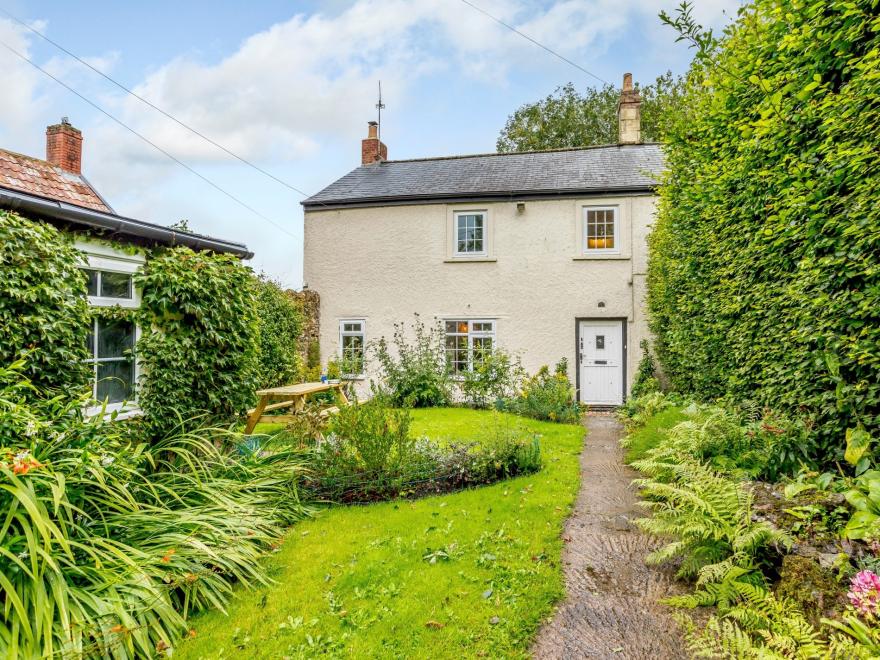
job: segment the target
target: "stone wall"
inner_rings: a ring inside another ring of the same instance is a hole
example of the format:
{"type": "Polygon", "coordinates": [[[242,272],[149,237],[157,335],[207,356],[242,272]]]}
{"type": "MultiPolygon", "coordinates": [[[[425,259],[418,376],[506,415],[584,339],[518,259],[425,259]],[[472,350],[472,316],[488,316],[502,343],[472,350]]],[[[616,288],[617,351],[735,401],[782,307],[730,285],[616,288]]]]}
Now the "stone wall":
{"type": "Polygon", "coordinates": [[[309,348],[311,344],[319,345],[320,339],[320,295],[316,290],[305,289],[301,291],[291,291],[292,296],[300,303],[302,310],[302,328],[298,342],[298,352],[304,366],[308,366],[309,362],[308,357],[309,348]]]}

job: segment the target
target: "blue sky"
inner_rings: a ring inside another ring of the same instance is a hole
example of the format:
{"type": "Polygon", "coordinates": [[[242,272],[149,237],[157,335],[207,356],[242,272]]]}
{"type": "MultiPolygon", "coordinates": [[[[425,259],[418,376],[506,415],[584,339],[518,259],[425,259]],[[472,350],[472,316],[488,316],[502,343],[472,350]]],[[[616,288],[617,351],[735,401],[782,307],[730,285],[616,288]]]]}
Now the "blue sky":
{"type": "MultiPolygon", "coordinates": [[[[303,191],[314,193],[359,164],[360,139],[366,134],[366,122],[375,118],[376,84],[381,77],[384,97],[383,136],[392,159],[492,151],[508,115],[522,103],[542,98],[567,81],[583,88],[598,82],[555,58],[457,0],[365,0],[222,2],[155,0],[149,3],[0,0],[1,7],[189,124],[303,191]]],[[[166,225],[185,217],[195,231],[247,243],[256,254],[252,266],[295,288],[302,285],[302,198],[194,137],[30,33],[0,16],[0,38],[277,223],[284,231],[259,218],[170,161],[40,73],[0,47],[0,147],[43,157],[45,126],[66,115],[84,134],[84,172],[119,213],[166,225]]],[[[686,70],[691,54],[657,18],[660,9],[673,9],[678,0],[472,0],[479,5],[608,81],[617,83],[627,70],[646,83],[668,69],[678,73],[686,70]]],[[[740,4],[735,0],[696,0],[695,14],[705,25],[722,26],[740,4]]],[[[339,259],[361,259],[369,256],[340,254],[339,259]]]]}

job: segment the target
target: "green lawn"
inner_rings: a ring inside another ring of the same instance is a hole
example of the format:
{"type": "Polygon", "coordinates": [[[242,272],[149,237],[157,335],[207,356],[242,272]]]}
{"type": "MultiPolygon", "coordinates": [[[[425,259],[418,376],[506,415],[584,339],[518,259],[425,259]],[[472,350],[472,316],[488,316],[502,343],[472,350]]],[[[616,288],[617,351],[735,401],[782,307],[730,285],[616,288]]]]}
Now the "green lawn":
{"type": "Polygon", "coordinates": [[[687,418],[680,408],[672,407],[660,412],[649,419],[645,425],[634,432],[629,437],[629,443],[625,459],[627,463],[631,463],[644,457],[645,453],[657,445],[668,430],[687,418]]]}
{"type": "Polygon", "coordinates": [[[292,528],[279,552],[270,559],[275,585],[255,591],[239,590],[226,615],[211,611],[192,620],[196,637],[180,645],[175,658],[268,658],[329,656],[360,658],[398,658],[527,657],[529,644],[539,625],[564,593],[560,562],[562,525],[579,486],[578,458],[584,435],[583,427],[539,422],[492,412],[457,409],[415,410],[413,432],[442,440],[456,439],[490,442],[500,427],[521,427],[525,433],[539,433],[545,465],[539,473],[464,492],[418,500],[332,508],[292,528]]]}

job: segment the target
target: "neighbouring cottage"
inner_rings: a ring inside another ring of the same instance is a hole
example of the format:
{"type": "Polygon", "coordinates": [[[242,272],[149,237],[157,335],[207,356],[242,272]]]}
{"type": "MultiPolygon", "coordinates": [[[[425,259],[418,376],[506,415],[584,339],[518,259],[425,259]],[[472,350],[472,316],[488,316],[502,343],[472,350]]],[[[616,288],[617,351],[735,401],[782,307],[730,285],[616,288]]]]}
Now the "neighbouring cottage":
{"type": "MultiPolygon", "coordinates": [[[[133,285],[133,276],[146,262],[149,249],[158,246],[185,246],[197,251],[228,253],[247,260],[252,255],[244,245],[174,229],[118,215],[82,174],[82,134],[65,119],[46,129],[46,159],[42,160],[0,149],[0,209],[12,211],[31,220],[49,223],[73,235],[76,247],[82,255],[80,266],[89,273],[88,302],[93,307],[117,307],[134,311],[139,307],[142,293],[133,285]]],[[[129,414],[138,410],[136,384],[140,375],[139,363],[133,356],[140,329],[134,321],[96,314],[88,340],[89,362],[92,366],[92,397],[98,410],[103,403],[107,410],[129,414]]]]}
{"type": "MultiPolygon", "coordinates": [[[[475,349],[498,346],[519,355],[528,371],[567,357],[581,402],[597,405],[622,404],[637,367],[640,341],[649,336],[645,308],[647,253],[646,239],[655,212],[657,176],[664,164],[660,145],[640,142],[640,98],[627,73],[618,109],[619,145],[522,153],[490,154],[391,161],[372,121],[362,147],[362,165],[303,202],[305,211],[304,282],[320,294],[320,341],[322,354],[361,363],[367,341],[392,336],[394,323],[411,319],[413,312],[443,325],[448,364],[455,373],[473,368],[475,349]]],[[[359,377],[369,379],[369,365],[359,377]]]]}

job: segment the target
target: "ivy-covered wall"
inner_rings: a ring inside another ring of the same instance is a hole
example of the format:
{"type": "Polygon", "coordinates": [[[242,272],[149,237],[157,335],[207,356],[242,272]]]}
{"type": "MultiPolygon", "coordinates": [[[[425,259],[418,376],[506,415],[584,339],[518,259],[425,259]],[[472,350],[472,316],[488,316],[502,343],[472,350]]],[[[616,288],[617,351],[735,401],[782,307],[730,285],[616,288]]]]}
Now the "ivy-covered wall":
{"type": "Polygon", "coordinates": [[[754,0],[717,42],[692,32],[702,49],[694,66],[686,113],[669,132],[666,147],[668,171],[662,190],[659,216],[650,242],[649,305],[657,351],[667,375],[678,389],[706,397],[727,395],[764,404],[814,421],[819,442],[813,449],[821,461],[842,456],[845,429],[862,425],[877,437],[880,426],[880,77],[880,25],[874,0],[844,2],[802,2],[798,0],[754,0]]]}
{"type": "Polygon", "coordinates": [[[212,421],[222,421],[244,412],[252,402],[258,381],[258,329],[256,300],[251,271],[234,256],[192,251],[183,247],[155,251],[134,281],[143,292],[140,312],[142,335],[137,344],[137,353],[144,375],[140,383],[138,401],[149,426],[157,435],[170,431],[181,422],[187,424],[201,413],[208,413],[212,421]]]}
{"type": "Polygon", "coordinates": [[[87,357],[85,340],[91,319],[86,297],[87,279],[79,267],[81,255],[74,247],[71,237],[50,225],[31,221],[11,212],[0,210],[0,363],[7,365],[24,357],[27,364],[24,373],[39,389],[75,391],[86,389],[90,371],[82,361],[87,357]]]}
{"type": "MultiPolygon", "coordinates": [[[[145,268],[133,278],[142,295],[140,309],[113,307],[90,308],[87,301],[87,279],[81,269],[86,257],[74,247],[72,236],[47,223],[0,210],[0,360],[4,365],[24,357],[29,378],[39,389],[51,389],[73,396],[87,392],[91,371],[82,361],[87,358],[87,338],[93,317],[131,319],[141,327],[141,336],[134,349],[140,368],[137,399],[151,434],[162,435],[182,422],[228,422],[253,404],[255,389],[298,376],[297,336],[300,323],[299,306],[289,293],[270,283],[258,280],[235,256],[193,251],[184,247],[148,249],[145,268]],[[266,334],[266,341],[260,340],[260,325],[266,334]]],[[[127,250],[144,250],[115,242],[111,245],[127,250]]]]}

